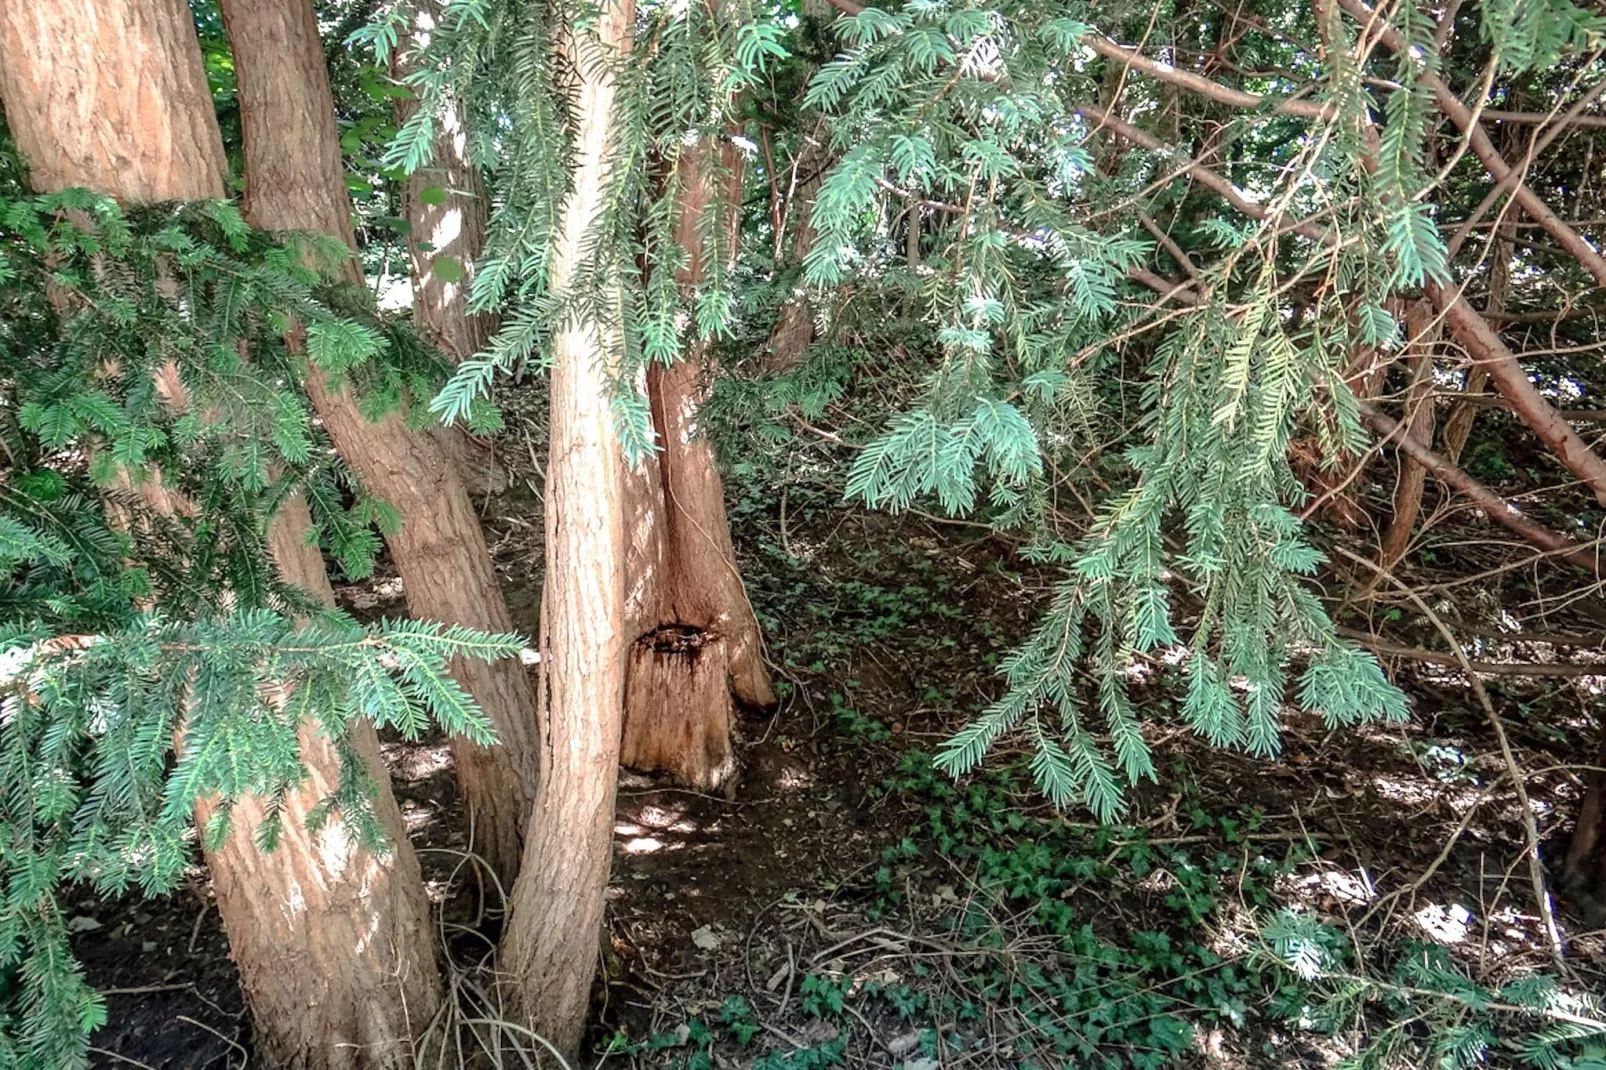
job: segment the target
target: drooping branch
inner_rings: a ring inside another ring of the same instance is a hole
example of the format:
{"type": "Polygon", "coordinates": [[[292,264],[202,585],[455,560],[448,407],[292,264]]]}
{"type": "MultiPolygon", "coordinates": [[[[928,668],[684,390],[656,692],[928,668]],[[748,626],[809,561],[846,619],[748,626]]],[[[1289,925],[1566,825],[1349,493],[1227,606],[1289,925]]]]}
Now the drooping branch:
{"type": "MultiPolygon", "coordinates": [[[[1580,234],[1569,226],[1536,194],[1531,190],[1498,151],[1486,132],[1475,122],[1473,113],[1440,78],[1425,74],[1422,81],[1433,93],[1437,106],[1468,139],[1468,145],[1497,183],[1510,185],[1513,198],[1519,206],[1589,272],[1599,285],[1606,286],[1606,259],[1580,234]]],[[[1376,32],[1380,41],[1392,51],[1401,52],[1410,47],[1404,37],[1361,0],[1337,0],[1341,7],[1376,32]]]]}
{"type": "Polygon", "coordinates": [[[1367,401],[1358,399],[1357,404],[1364,421],[1386,440],[1391,442],[1444,483],[1473,501],[1493,519],[1536,547],[1599,577],[1603,575],[1597,552],[1530,519],[1492,490],[1409,434],[1399,423],[1367,401]]]}
{"type": "Polygon", "coordinates": [[[1531,381],[1517,358],[1505,345],[1487,321],[1458,294],[1437,286],[1429,286],[1427,292],[1443,315],[1452,333],[1508,401],[1519,416],[1540,438],[1562,463],[1590,487],[1602,503],[1606,505],[1606,463],[1572,428],[1566,419],[1545,400],[1531,381]]]}

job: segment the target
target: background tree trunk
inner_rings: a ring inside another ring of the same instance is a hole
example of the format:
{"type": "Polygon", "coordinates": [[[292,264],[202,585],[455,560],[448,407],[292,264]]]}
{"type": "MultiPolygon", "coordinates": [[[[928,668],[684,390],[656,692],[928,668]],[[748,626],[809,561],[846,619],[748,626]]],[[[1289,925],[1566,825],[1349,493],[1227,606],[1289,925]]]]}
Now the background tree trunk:
{"type": "MultiPolygon", "coordinates": [[[[1427,301],[1416,301],[1406,315],[1405,330],[1408,341],[1405,363],[1412,376],[1406,402],[1404,424],[1412,437],[1423,443],[1432,443],[1435,419],[1433,395],[1435,351],[1439,327],[1431,306],[1427,301]]],[[[1404,556],[1419,514],[1427,476],[1426,466],[1402,453],[1391,522],[1383,537],[1378,562],[1385,570],[1390,569],[1404,556]]]]}
{"type": "MultiPolygon", "coordinates": [[[[489,224],[489,200],[483,179],[468,150],[467,135],[460,109],[454,100],[436,137],[432,162],[409,177],[403,195],[409,257],[412,269],[413,319],[417,331],[456,364],[483,350],[497,331],[498,317],[491,312],[470,313],[469,300],[476,263],[483,250],[489,224]]],[[[507,487],[507,475],[488,447],[459,426],[432,429],[474,494],[494,493],[507,487]]],[[[414,34],[433,32],[441,17],[439,0],[419,0],[412,14],[414,25],[400,38],[392,59],[392,75],[400,81],[416,67],[414,34]]],[[[403,127],[419,107],[414,99],[398,98],[395,105],[397,127],[403,127]]]]}
{"type": "MultiPolygon", "coordinates": [[[[657,614],[651,630],[636,634],[629,661],[621,760],[633,768],[664,771],[687,785],[712,790],[736,770],[730,736],[734,714],[732,697],[755,708],[773,705],[776,698],[762,658],[762,637],[736,565],[716,459],[696,420],[709,383],[710,345],[700,341],[674,366],[652,366],[647,375],[653,418],[662,449],[657,459],[659,487],[636,485],[636,489],[655,496],[656,544],[649,559],[631,562],[632,576],[649,567],[657,569],[657,614]]],[[[707,141],[685,149],[678,163],[682,188],[676,235],[688,258],[678,281],[690,291],[705,279],[710,251],[703,247],[704,218],[710,211],[720,215],[711,231],[729,246],[715,255],[731,256],[735,250],[742,190],[742,160],[733,143],[726,140],[717,148],[707,141]],[[708,166],[717,152],[719,167],[708,166]]]]}
{"type": "MultiPolygon", "coordinates": [[[[815,337],[814,308],[802,280],[803,265],[818,238],[812,219],[817,194],[831,160],[828,150],[811,136],[798,154],[794,166],[787,175],[788,195],[784,198],[785,210],[784,229],[791,231],[786,261],[798,273],[792,293],[784,305],[768,338],[765,369],[775,373],[784,373],[793,369],[802,361],[815,337]]],[[[779,265],[785,236],[777,234],[777,260],[779,265]]],[[[911,218],[910,225],[918,230],[918,218],[911,218]]]]}
{"type": "MultiPolygon", "coordinates": [[[[234,54],[244,137],[246,184],[244,211],[249,222],[268,230],[321,230],[354,245],[324,53],[311,0],[223,0],[221,7],[234,54]]],[[[514,630],[472,503],[454,466],[432,435],[410,432],[399,413],[371,423],[362,417],[350,392],[332,390],[319,370],[309,366],[306,388],[338,451],[367,487],[401,512],[402,529],[387,539],[412,615],[501,633],[514,630]]],[[[457,661],[452,673],[490,717],[501,743],[488,749],[454,737],[451,750],[475,845],[507,887],[517,870],[522,830],[534,788],[535,693],[523,665],[511,660],[499,662],[457,661]]],[[[346,266],[350,281],[361,284],[362,272],[354,257],[346,266]]]]}
{"type": "MultiPolygon", "coordinates": [[[[608,336],[617,337],[621,324],[573,321],[553,337],[550,394],[550,444],[545,506],[546,562],[541,645],[542,769],[521,872],[516,883],[501,967],[511,978],[510,1000],[530,1027],[564,1051],[574,1052],[581,1041],[597,961],[606,887],[610,870],[625,668],[625,610],[623,466],[611,408],[608,336]]],[[[550,274],[553,295],[564,297],[580,261],[585,237],[602,211],[608,168],[610,117],[616,90],[613,68],[629,54],[634,13],[633,0],[603,5],[591,32],[577,28],[572,43],[574,189],[565,201],[550,274]]]]}
{"type": "MultiPolygon", "coordinates": [[[[234,807],[234,830],[222,846],[206,855],[221,918],[255,1022],[257,1048],[274,1065],[289,1067],[411,1067],[417,1038],[441,1004],[442,987],[420,870],[390,786],[372,724],[358,720],[349,735],[376,786],[374,812],[393,840],[389,857],[378,858],[363,850],[338,817],[311,833],[306,818],[340,781],[340,760],[331,743],[309,723],[299,733],[308,780],[283,802],[281,841],[273,852],[259,852],[252,836],[267,812],[261,800],[247,797],[234,807]]],[[[91,5],[5,0],[0,6],[0,69],[8,120],[41,190],[83,185],[132,204],[225,197],[223,148],[188,6],[180,0],[91,5]]],[[[311,524],[303,499],[294,496],[281,507],[269,532],[272,551],[284,579],[332,606],[333,598],[320,553],[306,538],[311,524]]],[[[184,507],[177,495],[145,494],[146,503],[169,514],[184,507]]],[[[204,827],[212,808],[204,799],[197,806],[197,821],[204,827]]]]}
{"type": "MultiPolygon", "coordinates": [[[[1488,383],[1488,370],[1484,365],[1474,362],[1466,370],[1463,391],[1469,398],[1456,403],[1445,422],[1442,445],[1444,456],[1458,465],[1476,420],[1478,407],[1470,397],[1481,393],[1488,383]]],[[[1492,247],[1489,274],[1488,301],[1486,316],[1492,329],[1499,332],[1510,282],[1510,263],[1514,252],[1515,228],[1504,220],[1498,227],[1492,247]]]]}

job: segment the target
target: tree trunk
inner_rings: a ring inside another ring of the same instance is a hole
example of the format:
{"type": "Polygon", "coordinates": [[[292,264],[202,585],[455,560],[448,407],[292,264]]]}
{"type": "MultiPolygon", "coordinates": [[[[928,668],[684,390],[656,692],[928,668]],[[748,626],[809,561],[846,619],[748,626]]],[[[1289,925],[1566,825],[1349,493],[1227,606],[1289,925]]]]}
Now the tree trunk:
{"type": "MultiPolygon", "coordinates": [[[[255,1041],[268,1066],[291,1068],[412,1068],[420,1055],[419,1044],[442,1003],[443,991],[421,872],[390,785],[373,725],[362,719],[351,724],[350,740],[368,767],[377,791],[373,806],[393,845],[389,858],[379,859],[361,849],[337,815],[315,833],[308,830],[307,817],[338,787],[339,759],[332,745],[309,722],[299,732],[309,778],[284,801],[280,844],[267,856],[257,850],[251,835],[266,815],[260,802],[251,798],[234,806],[235,829],[220,850],[207,853],[219,909],[256,1023],[255,1041]]],[[[282,505],[270,533],[270,548],[282,577],[330,606],[335,602],[320,552],[306,540],[312,520],[299,495],[282,505]]],[[[197,806],[197,819],[204,828],[209,806],[197,806]]]]}
{"type": "Polygon", "coordinates": [[[134,204],[223,197],[226,168],[217,121],[186,0],[123,0],[113,3],[0,0],[0,83],[11,133],[29,167],[32,186],[43,193],[80,185],[134,204]]]}
{"type": "Polygon", "coordinates": [[[1595,762],[1597,769],[1589,776],[1589,786],[1582,801],[1562,869],[1562,884],[1580,903],[1590,924],[1598,928],[1606,923],[1606,770],[1606,743],[1603,743],[1595,762]]]}
{"type": "MultiPolygon", "coordinates": [[[[372,724],[352,723],[350,737],[376,786],[374,810],[394,845],[385,859],[364,852],[337,817],[312,834],[306,819],[339,781],[341,763],[330,742],[308,723],[300,731],[307,781],[284,801],[281,841],[273,852],[259,852],[251,835],[266,813],[261,800],[246,798],[234,807],[235,830],[220,849],[206,853],[218,908],[254,1019],[256,1044],[270,1063],[288,1067],[411,1067],[417,1038],[441,1004],[442,988],[420,871],[386,775],[372,724]]],[[[0,76],[9,124],[41,190],[86,186],[132,204],[225,197],[223,149],[188,6],[181,0],[107,4],[34,4],[29,0],[0,0],[0,76]]],[[[306,540],[311,521],[301,498],[284,503],[270,530],[270,546],[283,577],[331,605],[333,600],[321,556],[306,540]]],[[[160,488],[159,478],[144,496],[150,507],[172,514],[188,504],[160,488]]],[[[196,817],[203,827],[212,808],[202,800],[196,817]]]]}
{"type": "MultiPolygon", "coordinates": [[[[332,99],[312,0],[222,0],[221,7],[234,54],[244,137],[246,184],[243,212],[252,224],[266,229],[322,231],[353,243],[332,99]]],[[[396,507],[403,519],[399,533],[386,538],[413,616],[497,632],[514,630],[471,500],[458,473],[434,437],[410,431],[399,413],[371,423],[363,418],[350,391],[332,389],[318,369],[308,365],[306,389],[338,451],[370,491],[396,507]]],[[[488,749],[454,737],[451,750],[475,846],[507,887],[517,870],[523,825],[534,790],[535,693],[522,664],[507,662],[455,661],[452,674],[490,717],[501,743],[488,749]]],[[[360,284],[363,275],[354,257],[347,264],[348,279],[360,284]]]]}
{"type": "MultiPolygon", "coordinates": [[[[662,451],[657,460],[661,485],[637,488],[655,496],[656,544],[648,561],[631,562],[631,576],[649,567],[656,571],[657,614],[651,629],[636,634],[629,661],[621,760],[633,768],[664,771],[683,784],[707,790],[721,786],[736,769],[730,736],[735,713],[731,697],[754,708],[772,706],[776,698],[762,658],[762,638],[736,565],[715,456],[696,419],[707,394],[710,360],[708,343],[697,342],[684,359],[667,368],[655,365],[648,372],[649,397],[662,451]]],[[[728,244],[722,255],[734,255],[742,184],[741,158],[730,141],[718,148],[706,142],[685,149],[678,163],[682,185],[676,236],[688,256],[678,282],[690,291],[703,282],[709,257],[701,236],[708,228],[728,244]],[[706,161],[718,150],[723,185],[706,161]],[[709,211],[720,213],[713,229],[702,224],[709,211]]]]}
{"type": "MultiPolygon", "coordinates": [[[[1419,442],[1432,443],[1435,419],[1433,396],[1434,380],[1434,352],[1437,340],[1438,326],[1430,304],[1425,301],[1416,301],[1407,313],[1405,326],[1408,343],[1404,361],[1411,372],[1411,385],[1407,395],[1405,421],[1407,433],[1419,442]]],[[[1391,569],[1405,554],[1420,511],[1427,474],[1426,467],[1406,454],[1400,456],[1401,468],[1395,492],[1393,517],[1381,543],[1378,561],[1384,570],[1391,569]]]]}
{"type": "MultiPolygon", "coordinates": [[[[499,318],[491,312],[470,313],[469,300],[476,262],[483,251],[489,224],[489,200],[480,171],[471,158],[460,108],[453,102],[436,137],[432,162],[409,177],[404,192],[404,216],[408,224],[407,245],[412,272],[413,318],[416,330],[455,364],[482,352],[496,332],[499,318]]],[[[433,428],[472,493],[496,493],[507,486],[507,475],[488,447],[459,426],[433,428]]],[[[419,0],[413,12],[414,27],[403,34],[393,54],[392,73],[399,81],[415,68],[413,32],[428,33],[440,22],[439,0],[419,0]]],[[[397,99],[395,107],[397,128],[406,124],[418,107],[414,99],[397,99]]]]}
{"type": "MultiPolygon", "coordinates": [[[[799,274],[791,295],[784,305],[768,339],[765,366],[768,371],[782,373],[793,370],[802,360],[815,337],[814,310],[802,278],[802,266],[818,238],[812,219],[816,197],[829,163],[828,152],[811,137],[799,153],[792,172],[788,177],[789,190],[785,200],[785,223],[792,233],[787,259],[799,274]]],[[[777,234],[777,260],[779,265],[782,236],[777,234]]],[[[917,218],[911,218],[910,226],[917,228],[917,218]]]]}
{"type": "MultiPolygon", "coordinates": [[[[541,616],[541,777],[527,837],[526,856],[514,892],[501,966],[510,979],[509,998],[529,1027],[567,1053],[579,1049],[598,957],[605,894],[610,870],[625,671],[625,609],[623,468],[610,400],[611,344],[622,326],[611,316],[609,322],[572,321],[553,336],[550,390],[550,444],[545,506],[546,567],[541,616]]],[[[616,88],[613,69],[630,52],[634,0],[604,5],[590,28],[575,28],[568,69],[573,72],[574,185],[563,206],[549,278],[554,296],[563,300],[581,260],[583,245],[601,211],[609,177],[610,119],[616,88]]],[[[618,301],[604,299],[600,304],[617,311],[618,301]]]]}

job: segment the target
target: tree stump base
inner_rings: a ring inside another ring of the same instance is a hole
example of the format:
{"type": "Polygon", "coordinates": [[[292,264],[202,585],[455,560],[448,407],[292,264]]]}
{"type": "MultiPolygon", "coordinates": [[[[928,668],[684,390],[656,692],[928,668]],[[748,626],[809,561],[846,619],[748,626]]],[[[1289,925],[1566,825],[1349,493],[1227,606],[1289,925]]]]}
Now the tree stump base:
{"type": "Polygon", "coordinates": [[[667,773],[677,784],[711,792],[729,781],[736,768],[730,738],[735,714],[729,684],[729,655],[724,639],[714,633],[679,625],[665,625],[643,635],[630,647],[621,756],[622,764],[637,771],[667,773]]]}

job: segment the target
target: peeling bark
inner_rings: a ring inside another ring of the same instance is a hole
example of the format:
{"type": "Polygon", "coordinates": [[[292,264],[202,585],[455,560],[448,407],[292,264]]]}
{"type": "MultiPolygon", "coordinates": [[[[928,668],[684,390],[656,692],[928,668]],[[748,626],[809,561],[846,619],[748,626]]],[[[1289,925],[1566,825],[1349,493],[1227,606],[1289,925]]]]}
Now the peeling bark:
{"type": "MultiPolygon", "coordinates": [[[[259,851],[252,835],[268,813],[262,800],[248,796],[233,808],[234,831],[218,849],[205,853],[218,909],[254,1020],[257,1049],[273,1065],[294,1068],[402,1068],[414,1065],[418,1039],[441,1003],[443,990],[419,867],[390,787],[373,725],[360,720],[350,725],[350,739],[375,784],[374,814],[393,842],[388,857],[376,857],[363,849],[338,815],[312,833],[307,819],[340,781],[340,760],[332,744],[309,722],[300,727],[301,757],[308,778],[278,810],[283,836],[273,852],[259,851]]],[[[42,190],[84,185],[131,204],[224,197],[225,159],[189,10],[180,0],[109,4],[40,4],[0,1],[0,70],[9,122],[42,190]]],[[[283,578],[328,605],[334,602],[320,552],[306,540],[311,524],[303,499],[294,496],[282,505],[269,530],[269,546],[283,578]]],[[[194,508],[152,474],[137,488],[147,507],[168,517],[194,508]]],[[[161,376],[157,386],[170,406],[186,404],[177,377],[161,376]]],[[[195,815],[203,828],[213,810],[212,801],[200,800],[195,815]]]]}
{"type": "MultiPolygon", "coordinates": [[[[550,443],[545,507],[546,575],[541,612],[541,778],[528,831],[525,861],[514,889],[500,967],[509,979],[508,1000],[523,1023],[566,1053],[579,1049],[596,965],[610,863],[625,676],[625,522],[621,454],[610,403],[609,347],[600,342],[622,329],[615,318],[605,322],[572,322],[553,337],[550,387],[550,443]]],[[[574,129],[572,190],[564,202],[549,281],[554,295],[565,295],[581,260],[584,240],[601,211],[609,174],[609,128],[616,87],[613,67],[629,54],[634,13],[633,0],[604,5],[591,28],[570,38],[574,129]]]]}
{"type": "MultiPolygon", "coordinates": [[[[324,53],[311,0],[222,0],[222,10],[234,52],[244,135],[246,182],[244,213],[252,224],[266,229],[322,231],[354,244],[324,53]]],[[[497,632],[514,631],[471,500],[455,467],[432,436],[410,431],[399,413],[372,423],[363,418],[349,389],[335,389],[318,369],[309,365],[305,387],[338,451],[370,491],[396,507],[402,518],[401,530],[387,540],[413,616],[497,632]]],[[[523,826],[534,789],[535,694],[524,667],[513,659],[492,663],[458,660],[452,674],[488,715],[501,743],[483,748],[455,736],[451,743],[459,788],[472,826],[474,847],[508,885],[517,870],[523,826]]],[[[346,263],[347,278],[360,284],[361,271],[354,257],[346,263]]]]}

